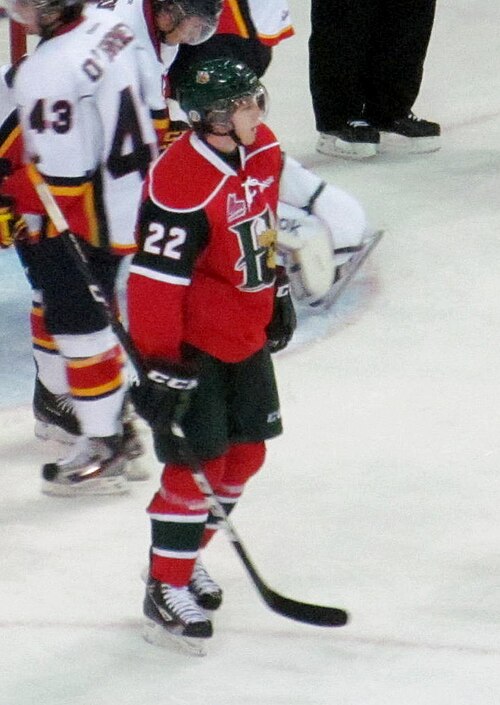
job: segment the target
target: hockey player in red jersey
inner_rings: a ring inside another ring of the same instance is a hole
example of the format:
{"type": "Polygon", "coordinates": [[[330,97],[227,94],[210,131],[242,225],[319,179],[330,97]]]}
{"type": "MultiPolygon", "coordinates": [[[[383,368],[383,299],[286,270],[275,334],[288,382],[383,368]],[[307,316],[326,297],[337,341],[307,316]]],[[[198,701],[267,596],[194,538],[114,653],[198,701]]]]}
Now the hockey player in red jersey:
{"type": "Polygon", "coordinates": [[[209,577],[198,558],[199,547],[207,543],[217,528],[190,473],[182,448],[170,427],[189,397],[191,402],[181,423],[220,501],[230,512],[249,478],[260,469],[265,457],[265,441],[282,432],[279,403],[270,353],[287,346],[296,324],[285,272],[276,262],[276,214],[283,158],[276,137],[261,121],[266,109],[266,93],[255,75],[244,65],[231,60],[211,60],[191,69],[180,88],[180,101],[194,128],[162,155],[149,172],[138,224],[139,250],[131,264],[128,288],[129,329],[149,372],[147,383],[139,385],[134,394],[135,407],[151,424],[157,457],[165,464],[160,488],[149,505],[153,536],[149,577],[144,609],[150,625],[149,639],[159,641],[164,634],[190,639],[211,637],[213,627],[202,608],[216,609],[222,598],[221,590],[209,577]]]}
{"type": "Polygon", "coordinates": [[[183,441],[173,431],[172,422],[180,423],[218,498],[228,512],[235,506],[249,478],[259,470],[265,459],[265,441],[281,433],[281,417],[270,353],[283,349],[291,339],[296,323],[286,272],[277,255],[277,199],[328,220],[332,204],[332,188],[283,153],[274,134],[262,121],[266,111],[267,94],[255,74],[242,63],[229,59],[211,59],[191,66],[180,85],[178,97],[192,127],[150,167],[138,222],[138,252],[132,260],[128,285],[128,310],[131,335],[144,361],[148,377],[134,391],[135,408],[151,424],[157,457],[164,465],[160,488],[149,505],[152,533],[149,577],[143,611],[148,619],[146,638],[158,644],[174,635],[186,640],[211,637],[212,625],[202,608],[217,609],[223,593],[206,572],[198,554],[217,530],[217,520],[209,514],[203,497],[192,478],[183,441]]]}

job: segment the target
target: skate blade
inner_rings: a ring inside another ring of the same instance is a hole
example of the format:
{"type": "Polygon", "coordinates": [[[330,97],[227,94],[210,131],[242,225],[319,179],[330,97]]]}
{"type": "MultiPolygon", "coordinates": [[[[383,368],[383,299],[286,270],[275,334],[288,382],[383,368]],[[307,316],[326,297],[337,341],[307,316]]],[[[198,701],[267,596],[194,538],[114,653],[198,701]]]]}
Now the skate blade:
{"type": "Polygon", "coordinates": [[[77,483],[64,483],[42,479],[42,493],[53,496],[62,496],[66,497],[75,496],[99,496],[119,494],[126,494],[129,490],[126,477],[122,475],[117,476],[103,477],[87,480],[77,483]]]}
{"type": "Polygon", "coordinates": [[[55,441],[64,445],[74,445],[80,436],[71,434],[63,429],[53,424],[36,419],[35,423],[34,432],[37,439],[44,441],[55,441]]]}
{"type": "Polygon", "coordinates": [[[378,144],[372,143],[355,143],[347,142],[337,137],[332,140],[324,141],[320,139],[317,144],[316,151],[322,154],[329,156],[358,160],[366,159],[376,156],[378,144]]]}
{"type": "Polygon", "coordinates": [[[183,653],[198,657],[207,655],[206,639],[187,637],[173,633],[166,628],[147,618],[143,627],[143,638],[150,644],[163,648],[169,648],[173,646],[183,653]]]}
{"type": "Polygon", "coordinates": [[[384,230],[379,230],[365,238],[361,243],[362,247],[344,266],[342,276],[333,286],[327,296],[316,304],[316,307],[311,310],[320,312],[323,310],[331,308],[337,301],[348,286],[372,251],[384,235],[384,230]]]}
{"type": "Polygon", "coordinates": [[[146,460],[143,456],[131,459],[128,460],[126,465],[125,472],[127,479],[132,482],[148,480],[151,476],[149,469],[146,465],[146,460]]]}
{"type": "Polygon", "coordinates": [[[412,154],[420,154],[431,153],[437,151],[441,148],[441,140],[439,136],[421,137],[410,138],[393,133],[381,132],[380,143],[380,153],[385,154],[389,153],[412,154]]]}

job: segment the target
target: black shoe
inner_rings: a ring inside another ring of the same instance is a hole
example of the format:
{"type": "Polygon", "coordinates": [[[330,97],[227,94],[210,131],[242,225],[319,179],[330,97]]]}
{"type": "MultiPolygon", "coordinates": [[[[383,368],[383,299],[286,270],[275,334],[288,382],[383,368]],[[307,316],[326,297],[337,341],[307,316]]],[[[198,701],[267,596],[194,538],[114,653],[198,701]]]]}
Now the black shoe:
{"type": "Polygon", "coordinates": [[[377,146],[380,141],[380,135],[378,129],[374,127],[366,121],[361,119],[346,121],[345,125],[337,129],[319,133],[319,138],[317,146],[317,151],[330,156],[338,156],[350,158],[361,159],[373,156],[377,153],[377,146]]]}
{"type": "Polygon", "coordinates": [[[385,152],[398,151],[417,154],[433,152],[439,150],[441,146],[440,135],[440,124],[420,119],[410,112],[407,117],[389,122],[377,124],[381,134],[381,142],[380,151],[385,152]]]}
{"type": "Polygon", "coordinates": [[[439,124],[419,118],[410,111],[408,116],[391,122],[378,125],[380,131],[393,133],[410,138],[418,138],[439,137],[441,132],[439,124]]]}

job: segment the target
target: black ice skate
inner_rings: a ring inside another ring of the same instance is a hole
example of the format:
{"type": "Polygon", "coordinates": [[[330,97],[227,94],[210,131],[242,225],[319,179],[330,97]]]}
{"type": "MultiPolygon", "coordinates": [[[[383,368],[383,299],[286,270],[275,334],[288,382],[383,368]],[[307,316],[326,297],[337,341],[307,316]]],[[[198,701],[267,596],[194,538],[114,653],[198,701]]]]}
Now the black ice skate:
{"type": "MultiPolygon", "coordinates": [[[[33,410],[35,418],[35,437],[45,441],[56,441],[65,445],[74,445],[81,436],[80,423],[74,411],[70,394],[55,395],[46,388],[37,377],[35,381],[35,389],[33,401],[33,410]]],[[[141,481],[146,480],[151,476],[146,459],[139,460],[146,452],[140,436],[136,415],[130,403],[125,402],[122,418],[123,428],[122,451],[128,462],[126,466],[126,477],[132,481],[141,481]]]]}
{"type": "Polygon", "coordinates": [[[353,159],[363,159],[375,156],[377,152],[377,146],[380,141],[380,136],[379,131],[365,120],[360,119],[358,120],[349,120],[343,126],[338,129],[325,132],[320,132],[316,150],[321,153],[330,156],[341,157],[353,159]]]}
{"type": "Polygon", "coordinates": [[[144,638],[150,643],[160,646],[165,646],[173,643],[194,655],[206,655],[203,640],[211,637],[213,632],[211,622],[196,603],[194,598],[188,587],[175,587],[149,577],[147,583],[143,609],[146,620],[144,632],[144,638]]]}
{"type": "Polygon", "coordinates": [[[42,471],[43,484],[42,491],[47,494],[62,496],[97,495],[120,494],[128,491],[125,473],[126,459],[122,449],[122,436],[95,437],[91,438],[81,436],[71,449],[69,456],[52,463],[44,464],[42,471]]]}
{"type": "Polygon", "coordinates": [[[47,389],[37,377],[35,381],[35,387],[33,401],[33,411],[35,418],[35,436],[43,440],[53,440],[65,444],[74,444],[80,435],[80,426],[72,405],[70,394],[54,394],[47,389]]]}
{"type": "Polygon", "coordinates": [[[193,595],[198,605],[205,610],[213,611],[218,609],[222,602],[223,592],[221,587],[210,576],[199,558],[196,561],[189,585],[189,590],[193,595]]]}
{"type": "Polygon", "coordinates": [[[399,149],[402,151],[413,153],[426,153],[436,151],[440,148],[441,144],[440,139],[440,125],[437,123],[418,118],[411,111],[408,116],[388,123],[376,124],[381,134],[381,151],[393,149],[399,149]]]}

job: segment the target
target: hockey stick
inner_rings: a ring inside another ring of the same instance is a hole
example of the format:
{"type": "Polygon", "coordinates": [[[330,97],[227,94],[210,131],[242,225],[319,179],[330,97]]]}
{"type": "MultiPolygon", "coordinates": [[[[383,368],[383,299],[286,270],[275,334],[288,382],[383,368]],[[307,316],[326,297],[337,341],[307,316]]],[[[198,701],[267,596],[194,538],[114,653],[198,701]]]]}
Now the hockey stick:
{"type": "MultiPolygon", "coordinates": [[[[334,627],[344,626],[348,620],[348,613],[340,608],[316,605],[294,600],[279,594],[266,585],[256,570],[223,506],[216,497],[198,459],[191,449],[179,424],[174,422],[171,427],[172,433],[182,440],[186,456],[195,481],[204,496],[213,514],[221,523],[231,543],[244,565],[257,590],[268,607],[278,614],[300,622],[317,626],[334,627]]],[[[75,235],[70,232],[68,224],[49,188],[37,170],[33,168],[32,181],[42,203],[60,236],[64,237],[68,253],[78,265],[79,270],[85,278],[89,290],[94,299],[104,306],[111,325],[121,344],[135,368],[140,380],[145,380],[146,371],[129,335],[122,325],[116,318],[111,307],[90,272],[85,255],[75,235]]]]}
{"type": "Polygon", "coordinates": [[[90,294],[96,302],[102,305],[106,313],[110,326],[127,354],[141,382],[147,377],[141,360],[127,332],[116,316],[110,303],[91,273],[86,255],[82,248],[79,238],[72,233],[64,216],[48,185],[35,167],[31,165],[29,169],[29,177],[50,219],[63,241],[68,254],[84,279],[90,294]]]}
{"type": "Polygon", "coordinates": [[[218,519],[235,550],[245,567],[263,600],[271,610],[283,616],[303,623],[307,623],[315,626],[334,627],[344,626],[348,620],[348,615],[346,611],[340,608],[317,605],[291,599],[280,594],[271,589],[262,579],[256,570],[238,534],[225,509],[215,496],[203,470],[200,461],[193,452],[186,440],[184,433],[180,425],[174,422],[171,426],[171,432],[184,442],[184,451],[194,479],[198,487],[205,497],[212,514],[218,519]]]}
{"type": "Polygon", "coordinates": [[[378,230],[367,239],[365,246],[348,261],[347,266],[347,271],[341,277],[337,288],[332,288],[332,294],[330,297],[326,296],[324,300],[326,308],[331,308],[336,303],[343,293],[346,288],[372,251],[379,242],[384,234],[385,230],[378,230]]]}

